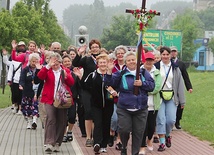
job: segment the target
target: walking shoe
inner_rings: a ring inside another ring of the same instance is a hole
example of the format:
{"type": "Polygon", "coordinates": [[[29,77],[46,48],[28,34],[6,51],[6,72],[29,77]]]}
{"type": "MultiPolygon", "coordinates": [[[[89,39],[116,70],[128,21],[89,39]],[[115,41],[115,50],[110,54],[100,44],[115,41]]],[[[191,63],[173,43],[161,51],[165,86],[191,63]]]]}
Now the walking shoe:
{"type": "Polygon", "coordinates": [[[121,150],[122,148],[122,144],[120,142],[116,144],[115,147],[116,150],[121,150]]]}
{"type": "Polygon", "coordinates": [[[165,145],[164,144],[160,144],[158,150],[159,151],[161,152],[165,150],[165,145]]]}
{"type": "Polygon", "coordinates": [[[15,114],[16,114],[16,110],[15,106],[12,110],[12,113],[15,114]]]}
{"type": "Polygon", "coordinates": [[[107,153],[107,149],[105,148],[100,148],[100,151],[98,152],[103,153],[107,153]]]}
{"type": "Polygon", "coordinates": [[[22,115],[23,114],[21,110],[17,110],[19,111],[15,114],[19,115],[22,115]]]}
{"type": "Polygon", "coordinates": [[[67,132],[67,140],[69,141],[73,141],[73,139],[72,132],[67,132]]]}
{"type": "Polygon", "coordinates": [[[32,130],[33,128],[34,130],[38,127],[37,126],[36,122],[33,122],[32,126],[32,130]]]}
{"type": "Polygon", "coordinates": [[[91,147],[92,145],[91,139],[87,139],[86,142],[86,147],[91,147]]]}
{"type": "Polygon", "coordinates": [[[164,138],[167,139],[165,141],[167,142],[165,142],[167,147],[170,148],[171,146],[171,137],[169,136],[164,138]]]}
{"type": "Polygon", "coordinates": [[[60,148],[59,143],[56,143],[54,147],[53,148],[53,152],[60,152],[60,148]]]}
{"type": "Polygon", "coordinates": [[[98,153],[100,149],[100,145],[99,144],[95,144],[94,147],[94,152],[97,153],[98,153]]]}
{"type": "Polygon", "coordinates": [[[47,144],[45,148],[45,152],[47,153],[51,153],[53,148],[53,146],[49,144],[47,144]]]}
{"type": "Polygon", "coordinates": [[[154,135],[153,142],[154,143],[159,143],[159,138],[155,136],[154,135]]]}
{"type": "Polygon", "coordinates": [[[114,136],[110,136],[109,139],[108,146],[111,147],[114,145],[114,136]]]}
{"type": "Polygon", "coordinates": [[[31,121],[28,121],[27,124],[27,129],[31,129],[32,128],[32,124],[31,121]]]}
{"type": "Polygon", "coordinates": [[[63,138],[62,142],[67,142],[67,136],[63,136],[63,138]]]}
{"type": "Polygon", "coordinates": [[[181,126],[179,122],[176,122],[175,125],[176,129],[181,129],[181,126]]]}
{"type": "Polygon", "coordinates": [[[94,140],[92,138],[91,140],[91,146],[95,145],[94,144],[94,140]]]}
{"type": "Polygon", "coordinates": [[[121,155],[127,155],[127,149],[123,149],[122,147],[121,151],[121,155]]]}

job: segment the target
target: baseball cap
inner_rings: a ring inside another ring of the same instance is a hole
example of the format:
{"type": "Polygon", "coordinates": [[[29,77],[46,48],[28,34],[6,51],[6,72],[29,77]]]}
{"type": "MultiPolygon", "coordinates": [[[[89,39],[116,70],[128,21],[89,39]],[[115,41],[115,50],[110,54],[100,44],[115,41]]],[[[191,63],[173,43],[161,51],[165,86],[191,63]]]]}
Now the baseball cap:
{"type": "Polygon", "coordinates": [[[152,52],[149,52],[145,53],[145,59],[151,59],[155,60],[155,57],[153,53],[152,52]]]}
{"type": "Polygon", "coordinates": [[[24,42],[22,41],[21,40],[18,44],[18,46],[24,45],[25,46],[26,46],[24,42]]]}
{"type": "Polygon", "coordinates": [[[173,47],[170,47],[171,51],[177,51],[177,48],[175,46],[171,46],[173,47]]]}

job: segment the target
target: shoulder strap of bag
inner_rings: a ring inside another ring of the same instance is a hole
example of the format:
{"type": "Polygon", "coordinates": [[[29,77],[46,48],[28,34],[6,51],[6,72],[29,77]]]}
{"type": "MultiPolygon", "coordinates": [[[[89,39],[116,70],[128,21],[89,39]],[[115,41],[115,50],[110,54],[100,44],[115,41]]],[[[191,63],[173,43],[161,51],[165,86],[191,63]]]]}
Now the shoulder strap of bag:
{"type": "Polygon", "coordinates": [[[58,91],[59,86],[60,82],[60,77],[63,84],[64,82],[64,70],[62,69],[59,77],[59,81],[58,82],[56,91],[58,91]],[[61,77],[62,75],[62,79],[61,77]]]}
{"type": "Polygon", "coordinates": [[[161,89],[163,89],[164,85],[165,85],[168,78],[169,73],[172,66],[171,64],[170,67],[166,76],[166,78],[161,89]]]}

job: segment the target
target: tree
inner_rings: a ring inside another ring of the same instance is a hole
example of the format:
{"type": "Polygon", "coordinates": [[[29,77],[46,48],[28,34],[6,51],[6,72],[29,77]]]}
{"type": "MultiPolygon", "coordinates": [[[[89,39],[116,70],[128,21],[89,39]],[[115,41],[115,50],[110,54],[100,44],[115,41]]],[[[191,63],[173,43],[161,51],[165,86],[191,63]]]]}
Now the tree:
{"type": "Polygon", "coordinates": [[[33,40],[37,42],[38,44],[45,43],[48,38],[45,36],[46,32],[46,31],[41,20],[42,16],[38,11],[36,11],[34,7],[30,7],[30,8],[22,2],[17,2],[13,9],[12,10],[12,15],[14,19],[14,22],[18,25],[19,29],[17,36],[13,39],[20,40],[22,40],[26,42],[30,41],[28,40],[33,40]]]}
{"type": "Polygon", "coordinates": [[[214,38],[211,38],[211,39],[208,44],[208,46],[212,51],[214,54],[214,38]]]}
{"type": "Polygon", "coordinates": [[[18,35],[19,28],[17,24],[14,22],[14,18],[13,17],[10,13],[10,12],[6,10],[2,10],[0,13],[0,39],[1,37],[0,42],[0,49],[5,48],[8,50],[9,50],[11,46],[10,42],[11,43],[12,38],[16,38],[18,35]]]}
{"type": "Polygon", "coordinates": [[[208,8],[205,10],[201,10],[203,11],[198,12],[198,16],[202,22],[203,22],[205,26],[205,30],[208,31],[214,31],[214,25],[213,23],[214,19],[214,15],[213,17],[214,13],[214,7],[210,7],[212,8],[208,8]]]}
{"type": "Polygon", "coordinates": [[[151,9],[154,10],[160,11],[161,12],[160,17],[156,18],[158,19],[158,25],[162,25],[161,24],[165,18],[167,18],[170,13],[174,10],[176,13],[177,14],[181,14],[186,11],[185,10],[189,8],[192,9],[193,9],[193,2],[189,2],[177,0],[178,1],[160,1],[155,3],[151,5],[151,9]]]}
{"type": "Polygon", "coordinates": [[[129,15],[127,16],[121,15],[119,16],[114,16],[112,19],[112,21],[109,27],[104,29],[101,41],[102,42],[104,47],[109,50],[114,48],[119,45],[124,45],[133,46],[137,44],[137,37],[136,33],[135,24],[134,18],[130,18],[133,16],[129,15]]]}
{"type": "Polygon", "coordinates": [[[137,7],[135,6],[134,6],[130,3],[121,3],[120,5],[116,6],[110,6],[104,7],[104,3],[100,0],[96,0],[92,5],[79,5],[75,4],[71,5],[66,9],[64,10],[63,15],[63,22],[69,30],[71,34],[71,38],[78,34],[78,30],[79,26],[84,25],[89,28],[88,29],[88,30],[90,38],[96,38],[100,39],[104,28],[109,26],[111,24],[109,24],[113,16],[125,14],[125,9],[128,8],[134,9],[137,7]]]}
{"type": "Polygon", "coordinates": [[[93,6],[92,4],[90,7],[90,11],[88,15],[86,17],[86,24],[85,24],[88,28],[89,33],[91,38],[99,38],[103,31],[103,27],[104,28],[106,24],[105,16],[106,12],[105,14],[105,9],[104,4],[102,0],[94,0],[93,6]]]}
{"type": "Polygon", "coordinates": [[[196,50],[197,46],[198,45],[195,45],[193,41],[199,37],[199,38],[203,36],[203,33],[204,25],[199,18],[195,12],[191,10],[186,10],[184,14],[181,14],[176,17],[172,24],[172,28],[177,30],[181,30],[183,36],[182,39],[183,46],[182,47],[182,60],[187,61],[191,61],[196,50]]]}

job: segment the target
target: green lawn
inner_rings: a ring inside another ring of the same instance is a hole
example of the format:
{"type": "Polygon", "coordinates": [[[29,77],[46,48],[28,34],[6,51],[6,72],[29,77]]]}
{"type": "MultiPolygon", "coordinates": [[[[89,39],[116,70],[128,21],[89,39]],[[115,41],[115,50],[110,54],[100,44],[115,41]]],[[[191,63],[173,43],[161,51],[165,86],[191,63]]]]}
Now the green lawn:
{"type": "MultiPolygon", "coordinates": [[[[191,81],[193,85],[193,92],[194,93],[190,94],[186,92],[186,100],[187,100],[181,123],[183,129],[193,135],[198,137],[202,140],[206,140],[214,144],[214,122],[213,124],[214,115],[214,72],[191,72],[189,73],[191,81]]],[[[8,85],[5,90],[5,94],[2,94],[2,87],[0,90],[0,108],[7,107],[11,105],[9,89],[8,85]]]]}
{"type": "Polygon", "coordinates": [[[214,143],[214,123],[212,122],[214,117],[214,82],[213,78],[214,76],[214,72],[192,72],[189,74],[190,78],[193,85],[193,92],[192,94],[186,93],[186,104],[185,109],[183,114],[183,118],[181,123],[184,130],[188,132],[202,140],[206,140],[211,142],[214,143]]]}
{"type": "Polygon", "coordinates": [[[0,88],[0,108],[4,108],[13,105],[11,104],[11,100],[10,97],[11,99],[10,87],[7,85],[5,89],[4,93],[3,95],[3,90],[4,89],[0,88]]]}

